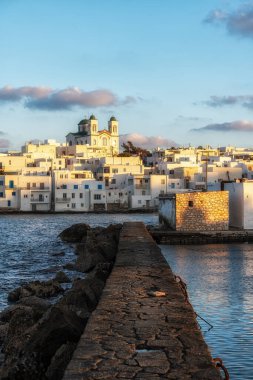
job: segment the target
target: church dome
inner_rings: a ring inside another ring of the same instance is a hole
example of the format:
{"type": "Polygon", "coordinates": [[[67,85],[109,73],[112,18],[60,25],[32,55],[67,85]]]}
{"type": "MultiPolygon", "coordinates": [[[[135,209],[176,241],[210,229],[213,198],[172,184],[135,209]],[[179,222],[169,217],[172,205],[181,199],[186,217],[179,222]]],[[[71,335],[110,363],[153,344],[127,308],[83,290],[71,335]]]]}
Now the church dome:
{"type": "Polygon", "coordinates": [[[117,120],[113,115],[110,119],[111,123],[113,121],[117,121],[117,120]]]}
{"type": "Polygon", "coordinates": [[[95,116],[93,115],[95,114],[92,114],[89,119],[90,120],[97,120],[95,116]]]}
{"type": "Polygon", "coordinates": [[[80,125],[88,124],[88,119],[83,119],[77,124],[80,125]]]}

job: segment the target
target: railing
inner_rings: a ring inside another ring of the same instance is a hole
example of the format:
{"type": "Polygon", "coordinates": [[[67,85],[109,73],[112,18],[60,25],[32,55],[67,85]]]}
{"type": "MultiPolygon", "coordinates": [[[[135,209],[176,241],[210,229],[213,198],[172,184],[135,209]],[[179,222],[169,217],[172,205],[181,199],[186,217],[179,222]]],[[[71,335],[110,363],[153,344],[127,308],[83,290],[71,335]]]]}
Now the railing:
{"type": "Polygon", "coordinates": [[[70,202],[71,198],[56,198],[55,201],[59,203],[65,203],[66,201],[66,203],[70,202]]]}
{"type": "Polygon", "coordinates": [[[50,203],[49,199],[45,198],[41,199],[42,198],[31,198],[30,201],[30,203],[50,203]]]}
{"type": "Polygon", "coordinates": [[[36,187],[31,186],[29,187],[30,186],[26,186],[24,187],[20,187],[20,189],[25,190],[40,191],[47,191],[51,190],[49,186],[41,187],[43,188],[38,187],[34,186],[36,187]]]}

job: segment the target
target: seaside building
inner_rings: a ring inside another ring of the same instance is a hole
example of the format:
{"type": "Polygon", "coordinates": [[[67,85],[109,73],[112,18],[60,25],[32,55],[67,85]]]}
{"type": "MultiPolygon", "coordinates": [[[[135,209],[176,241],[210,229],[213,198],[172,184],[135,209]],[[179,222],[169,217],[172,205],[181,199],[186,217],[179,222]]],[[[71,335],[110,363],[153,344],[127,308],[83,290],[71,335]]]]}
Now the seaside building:
{"type": "Polygon", "coordinates": [[[159,197],[159,221],[175,231],[219,231],[228,230],[229,222],[229,196],[228,191],[218,191],[214,192],[188,192],[173,194],[167,194],[159,197]]]}

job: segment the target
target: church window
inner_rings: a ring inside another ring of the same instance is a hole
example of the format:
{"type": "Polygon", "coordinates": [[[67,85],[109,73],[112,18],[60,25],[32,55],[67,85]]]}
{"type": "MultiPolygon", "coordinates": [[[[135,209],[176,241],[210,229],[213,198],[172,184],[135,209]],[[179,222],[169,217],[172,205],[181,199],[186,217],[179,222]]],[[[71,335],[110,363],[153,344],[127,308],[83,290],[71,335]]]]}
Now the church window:
{"type": "Polygon", "coordinates": [[[94,139],[93,142],[94,145],[96,145],[96,139],[94,139]]]}
{"type": "Polygon", "coordinates": [[[107,139],[105,136],[102,141],[103,142],[103,146],[107,146],[107,139]]]}

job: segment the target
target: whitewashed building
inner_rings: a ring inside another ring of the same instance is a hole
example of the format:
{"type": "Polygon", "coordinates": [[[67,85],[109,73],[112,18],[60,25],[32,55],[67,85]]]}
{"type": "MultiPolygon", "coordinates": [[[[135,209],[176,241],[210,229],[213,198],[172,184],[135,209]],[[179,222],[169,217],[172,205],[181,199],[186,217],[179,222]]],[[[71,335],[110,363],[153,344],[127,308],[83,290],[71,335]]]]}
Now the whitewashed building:
{"type": "Polygon", "coordinates": [[[253,229],[253,181],[244,181],[246,182],[226,183],[224,186],[225,190],[229,190],[229,222],[230,226],[239,228],[244,229],[253,229]]]}

